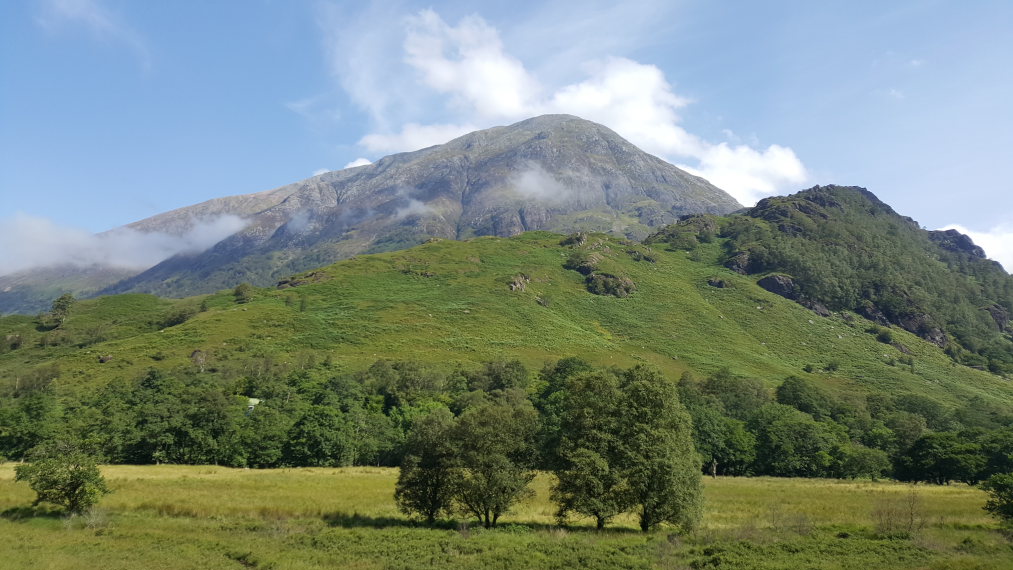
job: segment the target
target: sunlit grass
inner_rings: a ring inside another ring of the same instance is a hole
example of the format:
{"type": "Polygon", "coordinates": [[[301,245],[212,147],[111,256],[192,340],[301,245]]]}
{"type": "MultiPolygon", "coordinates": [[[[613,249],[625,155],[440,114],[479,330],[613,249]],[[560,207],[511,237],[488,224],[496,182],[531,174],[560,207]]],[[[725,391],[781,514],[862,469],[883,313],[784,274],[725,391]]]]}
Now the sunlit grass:
{"type": "Polygon", "coordinates": [[[571,567],[610,568],[689,567],[720,559],[733,568],[851,568],[859,566],[902,568],[1013,568],[1011,550],[983,509],[984,492],[964,485],[931,486],[881,482],[774,478],[705,478],[706,507],[703,525],[693,536],[677,537],[664,530],[643,536],[631,517],[620,518],[605,534],[592,531],[590,521],[572,521],[568,528],[557,528],[549,492],[553,476],[541,473],[532,484],[536,494],[502,519],[500,530],[486,531],[464,518],[430,529],[418,526],[396,510],[392,495],[397,469],[364,467],[251,470],[206,466],[104,466],[102,470],[114,492],[103,499],[92,515],[67,520],[54,511],[26,509],[34,496],[25,484],[13,482],[13,465],[0,465],[0,569],[15,568],[278,568],[571,567]],[[917,519],[913,532],[881,537],[882,510],[887,506],[904,507],[892,515],[899,520],[913,513],[917,519]]]}

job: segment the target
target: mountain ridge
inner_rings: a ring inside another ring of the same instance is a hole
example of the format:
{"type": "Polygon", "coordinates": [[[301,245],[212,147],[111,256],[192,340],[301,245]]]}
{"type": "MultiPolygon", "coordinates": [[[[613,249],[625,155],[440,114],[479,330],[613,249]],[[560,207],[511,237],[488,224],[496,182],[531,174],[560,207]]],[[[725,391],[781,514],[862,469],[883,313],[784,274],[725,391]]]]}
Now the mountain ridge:
{"type": "MultiPolygon", "coordinates": [[[[206,293],[245,281],[264,286],[293,273],[359,254],[405,248],[433,237],[460,239],[483,235],[507,236],[530,230],[571,231],[601,231],[642,239],[653,229],[691,213],[727,213],[742,207],[733,198],[710,183],[642,151],[606,127],[569,115],[544,115],[509,125],[469,133],[442,145],[384,157],[373,164],[325,173],[299,182],[258,193],[217,198],[153,216],[126,226],[136,230],[184,234],[199,220],[226,214],[246,218],[245,227],[202,252],[179,254],[100,290],[99,294],[139,291],[174,296],[206,293]]],[[[8,310],[0,293],[0,311],[8,310]]]]}

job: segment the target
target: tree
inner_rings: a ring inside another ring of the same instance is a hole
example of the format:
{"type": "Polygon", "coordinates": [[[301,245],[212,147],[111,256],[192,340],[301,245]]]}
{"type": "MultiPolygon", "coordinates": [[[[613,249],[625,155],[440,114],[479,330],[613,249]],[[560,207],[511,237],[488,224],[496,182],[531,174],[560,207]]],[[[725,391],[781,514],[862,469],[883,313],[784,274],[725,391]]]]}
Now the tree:
{"type": "Polygon", "coordinates": [[[693,444],[691,419],[679,401],[676,385],[666,379],[655,369],[640,365],[626,371],[622,376],[621,389],[625,396],[620,413],[623,420],[620,437],[627,447],[625,459],[633,506],[639,511],[640,527],[645,532],[662,523],[673,524],[685,531],[692,530],[698,524],[702,511],[701,464],[693,444]]]}
{"type": "Polygon", "coordinates": [[[757,444],[756,466],[761,474],[780,476],[820,477],[831,475],[842,444],[845,439],[842,426],[832,423],[815,421],[810,415],[783,404],[771,403],[758,410],[749,421],[749,430],[756,434],[757,444]]]}
{"type": "Polygon", "coordinates": [[[456,500],[462,510],[479,518],[486,528],[494,527],[500,517],[514,504],[531,493],[526,488],[534,476],[533,467],[535,455],[533,443],[537,418],[535,411],[527,399],[511,400],[508,392],[496,400],[467,408],[458,419],[451,433],[450,441],[456,450],[457,487],[456,500]]]}
{"type": "Polygon", "coordinates": [[[37,495],[34,506],[42,502],[48,502],[64,507],[69,514],[81,514],[86,512],[104,495],[110,492],[95,462],[95,458],[73,444],[66,442],[55,442],[40,446],[32,450],[29,458],[30,463],[15,466],[15,480],[27,482],[37,495]]]}
{"type": "Polygon", "coordinates": [[[558,481],[552,491],[552,499],[559,504],[557,516],[562,523],[571,512],[595,518],[597,529],[601,530],[613,517],[632,508],[632,498],[627,476],[625,443],[621,438],[621,410],[624,397],[617,374],[610,371],[596,371],[572,378],[565,390],[560,412],[559,468],[556,472],[558,481]]]}
{"type": "Polygon", "coordinates": [[[288,439],[284,449],[285,462],[290,465],[305,466],[329,466],[337,467],[352,465],[355,457],[352,452],[350,426],[340,410],[330,406],[314,405],[293,425],[289,432],[288,439]]]}
{"type": "Polygon", "coordinates": [[[954,480],[971,484],[976,483],[980,472],[985,466],[987,460],[979,444],[969,441],[956,432],[928,433],[917,440],[902,458],[898,471],[898,478],[902,480],[931,482],[942,485],[954,480]]]}
{"type": "Polygon", "coordinates": [[[236,303],[244,304],[250,302],[253,298],[254,289],[249,283],[243,282],[236,286],[233,290],[233,295],[236,303]]]}
{"type": "Polygon", "coordinates": [[[418,514],[425,518],[427,524],[432,525],[441,514],[450,512],[457,487],[454,465],[454,449],[447,439],[453,427],[454,418],[448,409],[442,408],[416,420],[406,445],[406,454],[402,462],[395,490],[395,501],[402,512],[409,515],[418,514]]]}
{"type": "Polygon", "coordinates": [[[71,293],[65,293],[52,302],[51,309],[48,316],[54,326],[58,328],[64,324],[70,313],[73,306],[76,302],[76,298],[71,293]]]}
{"type": "Polygon", "coordinates": [[[989,497],[986,502],[983,508],[992,515],[1000,519],[1003,524],[1008,524],[1013,523],[1013,473],[994,474],[980,486],[987,492],[989,497]]]}
{"type": "Polygon", "coordinates": [[[815,420],[828,419],[833,412],[834,404],[831,397],[822,389],[813,383],[797,376],[790,376],[776,389],[776,399],[779,403],[794,407],[798,410],[812,415],[815,420]]]}

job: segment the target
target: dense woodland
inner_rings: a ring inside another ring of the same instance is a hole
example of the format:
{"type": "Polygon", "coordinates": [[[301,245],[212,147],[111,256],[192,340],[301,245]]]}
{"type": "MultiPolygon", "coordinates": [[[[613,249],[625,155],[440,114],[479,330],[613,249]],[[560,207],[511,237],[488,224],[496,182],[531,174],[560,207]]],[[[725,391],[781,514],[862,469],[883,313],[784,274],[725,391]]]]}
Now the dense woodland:
{"type": "Polygon", "coordinates": [[[900,216],[865,189],[828,186],[809,189],[790,196],[766,198],[742,215],[725,217],[691,216],[648,237],[647,242],[693,251],[700,243],[723,238],[725,266],[744,274],[783,274],[787,288],[779,293],[821,312],[851,310],[883,326],[894,324],[944,348],[958,362],[1000,373],[1013,373],[1013,344],[1010,317],[1013,313],[1013,279],[968,238],[952,230],[931,232],[921,229],[914,220],[900,216]]]}
{"type": "MultiPolygon", "coordinates": [[[[478,369],[461,368],[445,375],[416,362],[380,360],[362,372],[327,377],[324,364],[280,376],[267,371],[232,380],[194,369],[165,372],[154,370],[129,382],[112,382],[81,401],[60,402],[46,383],[24,386],[0,399],[0,453],[16,461],[37,445],[50,439],[76,439],[109,462],[137,464],[162,463],[215,464],[240,467],[402,465],[417,426],[431,417],[457,418],[501,414],[497,430],[516,430],[515,440],[526,447],[513,452],[524,469],[559,469],[576,432],[562,410],[579,398],[589,415],[601,415],[621,391],[613,380],[633,373],[660,374],[642,367],[625,370],[596,367],[578,358],[565,358],[531,374],[519,361],[493,361],[478,369]]],[[[789,376],[772,392],[760,379],[739,377],[725,371],[703,378],[666,379],[671,400],[692,419],[684,424],[700,457],[695,468],[707,474],[824,477],[888,477],[937,483],[956,481],[974,483],[995,473],[1013,471],[1013,411],[979,401],[954,409],[919,394],[870,394],[866,399],[840,399],[810,380],[789,376]]]]}

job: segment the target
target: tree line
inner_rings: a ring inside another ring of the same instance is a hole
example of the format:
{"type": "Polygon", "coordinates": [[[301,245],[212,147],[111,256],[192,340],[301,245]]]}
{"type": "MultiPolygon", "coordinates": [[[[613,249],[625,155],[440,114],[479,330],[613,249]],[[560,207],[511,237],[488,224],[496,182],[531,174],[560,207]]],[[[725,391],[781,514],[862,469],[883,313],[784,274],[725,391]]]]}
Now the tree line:
{"type": "MultiPolygon", "coordinates": [[[[565,472],[568,465],[598,466],[629,463],[647,452],[633,447],[635,429],[656,430],[646,422],[631,428],[606,411],[635,409],[625,371],[594,366],[577,358],[564,358],[532,374],[517,360],[490,361],[480,366],[441,372],[413,361],[380,360],[358,373],[334,374],[325,363],[282,374],[273,374],[268,366],[239,377],[192,368],[168,372],[151,370],[138,379],[114,381],[89,391],[60,389],[58,370],[5,387],[0,402],[0,455],[19,461],[40,443],[68,438],[79,442],[108,462],[138,464],[161,463],[212,464],[240,467],[399,465],[420,460],[416,430],[442,415],[463,431],[471,411],[510,404],[520,426],[514,440],[531,442],[523,452],[525,468],[565,472]]],[[[668,383],[665,401],[678,406],[699,461],[698,470],[705,474],[825,477],[886,477],[935,483],[980,481],[996,473],[1013,471],[1013,412],[979,398],[954,407],[915,393],[839,397],[814,381],[793,376],[780,381],[773,390],[764,380],[737,376],[725,370],[700,378],[688,373],[668,383]]],[[[626,410],[624,420],[640,417],[626,410]]],[[[639,411],[645,417],[662,412],[639,411]]]]}

